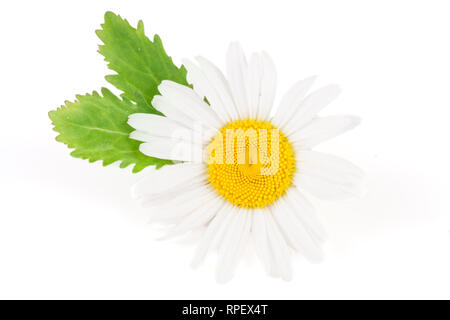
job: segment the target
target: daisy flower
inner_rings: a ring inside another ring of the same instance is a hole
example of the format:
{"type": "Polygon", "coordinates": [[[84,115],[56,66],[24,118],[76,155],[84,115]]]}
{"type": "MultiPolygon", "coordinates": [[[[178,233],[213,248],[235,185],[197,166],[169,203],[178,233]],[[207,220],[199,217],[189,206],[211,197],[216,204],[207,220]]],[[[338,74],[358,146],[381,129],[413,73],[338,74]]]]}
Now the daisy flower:
{"type": "Polygon", "coordinates": [[[330,85],[308,94],[315,77],[299,81],[285,94],[273,116],[272,111],[276,88],[276,72],[273,62],[265,52],[252,54],[247,60],[239,44],[231,43],[226,56],[226,77],[214,64],[202,57],[197,57],[196,62],[183,60],[191,88],[171,81],[162,81],[158,89],[161,95],[155,96],[151,104],[165,116],[149,114],[134,114],[129,117],[129,124],[135,129],[129,137],[143,142],[139,150],[147,156],[173,160],[174,164],[153,171],[137,183],[132,190],[134,196],[151,208],[152,220],[169,224],[168,236],[178,236],[198,228],[206,228],[192,262],[193,267],[199,265],[210,251],[218,250],[216,278],[221,283],[231,279],[242,255],[250,241],[269,275],[288,280],[293,276],[290,258],[293,252],[298,252],[312,262],[319,262],[323,257],[322,245],[326,235],[313,207],[303,194],[308,193],[319,198],[332,199],[358,194],[363,173],[356,167],[344,159],[310,150],[320,143],[353,128],[360,122],[355,116],[338,116],[318,117],[318,113],[338,96],[340,89],[335,85],[330,85]]]}

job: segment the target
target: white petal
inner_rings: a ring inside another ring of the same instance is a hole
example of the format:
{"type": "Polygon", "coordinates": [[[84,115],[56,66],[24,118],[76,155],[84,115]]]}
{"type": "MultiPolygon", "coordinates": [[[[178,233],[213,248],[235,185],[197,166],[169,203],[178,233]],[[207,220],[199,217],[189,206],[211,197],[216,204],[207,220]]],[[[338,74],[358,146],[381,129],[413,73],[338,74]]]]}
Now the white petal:
{"type": "Polygon", "coordinates": [[[248,118],[249,114],[248,103],[246,92],[246,80],[247,64],[245,56],[241,47],[239,43],[234,42],[230,44],[227,54],[226,64],[227,68],[227,74],[228,82],[230,86],[234,101],[235,101],[240,120],[241,119],[248,118]]]}
{"type": "Polygon", "coordinates": [[[297,110],[298,107],[303,100],[306,94],[313,84],[316,78],[317,77],[313,76],[300,81],[293,85],[289,91],[284,95],[280,103],[279,107],[272,120],[272,123],[276,126],[280,128],[284,126],[293,116],[297,110]]]}
{"type": "Polygon", "coordinates": [[[206,97],[210,104],[210,106],[217,114],[221,119],[223,124],[231,119],[227,113],[227,109],[223,105],[222,101],[219,94],[216,89],[213,82],[210,80],[208,78],[201,68],[191,61],[187,59],[183,59],[183,64],[187,70],[187,78],[188,82],[193,84],[193,88],[196,93],[201,97],[206,97]]]}
{"type": "Polygon", "coordinates": [[[232,217],[234,217],[233,206],[227,202],[220,210],[208,226],[206,231],[199,245],[196,250],[194,257],[190,265],[195,268],[203,261],[210,249],[218,244],[222,238],[225,231],[232,217]]]}
{"type": "Polygon", "coordinates": [[[274,276],[280,275],[284,280],[291,280],[292,276],[292,268],[290,258],[290,252],[288,246],[279,230],[277,225],[272,216],[272,212],[267,211],[264,215],[269,243],[274,261],[274,276]]]}
{"type": "Polygon", "coordinates": [[[204,125],[214,129],[220,129],[222,126],[222,122],[214,111],[203,100],[203,99],[190,88],[168,80],[163,80],[159,86],[158,89],[164,97],[168,98],[173,106],[176,106],[178,110],[186,115],[199,121],[204,125]]]}
{"type": "MultiPolygon", "coordinates": [[[[211,83],[211,85],[215,88],[225,111],[229,116],[231,121],[236,120],[239,118],[235,103],[233,99],[229,85],[225,77],[221,71],[215,65],[205,58],[199,56],[196,58],[205,75],[211,83]]],[[[210,101],[216,105],[216,100],[210,101]]],[[[219,101],[217,101],[217,105],[219,105],[219,101]]]]}
{"type": "MultiPolygon", "coordinates": [[[[185,140],[189,142],[194,142],[193,140],[198,136],[194,134],[194,131],[177,122],[166,117],[157,115],[140,113],[136,113],[129,116],[128,124],[137,130],[130,135],[130,138],[142,141],[146,141],[153,140],[149,137],[162,137],[185,140]]],[[[202,143],[206,141],[197,141],[197,143],[202,143]]]]}
{"type": "Polygon", "coordinates": [[[211,248],[219,248],[228,229],[234,223],[235,219],[237,216],[238,208],[231,204],[227,202],[227,204],[229,204],[228,210],[229,212],[229,216],[223,224],[225,224],[218,231],[213,240],[211,243],[211,248]]]}
{"type": "Polygon", "coordinates": [[[152,207],[151,212],[152,216],[151,217],[153,221],[157,221],[178,223],[179,219],[183,219],[194,211],[205,206],[216,198],[217,194],[210,188],[202,186],[196,186],[191,189],[177,195],[164,204],[164,205],[152,207]]]}
{"type": "Polygon", "coordinates": [[[294,184],[301,190],[306,190],[317,197],[327,199],[334,199],[345,198],[349,196],[360,195],[362,183],[363,175],[362,171],[357,167],[346,160],[334,156],[312,151],[302,151],[297,154],[297,172],[294,178],[294,184]]]}
{"type": "Polygon", "coordinates": [[[209,202],[195,210],[188,215],[167,234],[165,238],[169,238],[180,235],[184,233],[207,224],[213,217],[215,217],[219,210],[225,205],[225,201],[220,196],[216,196],[209,202]]]}
{"type": "Polygon", "coordinates": [[[156,138],[155,136],[147,132],[142,131],[138,130],[134,130],[136,131],[132,131],[129,136],[130,138],[131,139],[144,142],[149,141],[151,141],[156,138]]]}
{"type": "Polygon", "coordinates": [[[293,143],[297,144],[303,148],[311,148],[325,141],[356,127],[360,122],[360,118],[353,116],[330,116],[328,117],[323,117],[312,120],[309,124],[292,134],[289,138],[293,143]]]}
{"type": "MultiPolygon", "coordinates": [[[[191,128],[193,127],[194,118],[188,116],[179,110],[182,106],[172,103],[168,96],[155,95],[152,100],[152,104],[156,109],[162,113],[168,118],[179,123],[191,128]]],[[[191,116],[195,116],[193,113],[191,116]]]]}
{"type": "Polygon", "coordinates": [[[321,249],[301,222],[295,216],[292,212],[292,209],[284,198],[280,198],[274,205],[272,212],[273,217],[280,227],[281,230],[287,241],[293,249],[297,250],[309,260],[313,262],[318,262],[322,260],[323,254],[321,249]]]}
{"type": "Polygon", "coordinates": [[[188,142],[183,140],[178,140],[167,138],[162,138],[157,137],[146,140],[148,142],[143,143],[139,146],[139,150],[144,154],[148,156],[163,159],[185,161],[189,161],[199,163],[203,161],[203,152],[202,145],[197,144],[188,142]]]}
{"type": "Polygon", "coordinates": [[[185,163],[179,163],[181,164],[167,165],[159,169],[149,168],[152,171],[136,182],[132,188],[132,197],[138,198],[145,195],[154,194],[167,191],[180,185],[192,181],[195,177],[205,176],[206,169],[203,164],[185,163]]]}
{"type": "Polygon", "coordinates": [[[317,216],[314,208],[310,202],[302,195],[300,191],[295,188],[290,188],[286,193],[285,198],[287,202],[291,207],[293,209],[292,212],[298,220],[302,222],[304,226],[315,240],[319,243],[322,243],[327,237],[326,231],[321,222],[317,216]]]}
{"type": "Polygon", "coordinates": [[[317,114],[321,110],[334,100],[339,94],[341,89],[336,85],[329,85],[314,92],[306,97],[300,104],[297,108],[295,113],[288,121],[284,127],[285,134],[290,135],[310,122],[317,114]]]}
{"type": "Polygon", "coordinates": [[[246,89],[246,93],[248,100],[248,118],[253,119],[257,119],[258,110],[260,105],[261,93],[261,83],[263,71],[262,63],[260,55],[254,52],[249,59],[248,68],[247,72],[245,73],[246,89]]]}
{"type": "Polygon", "coordinates": [[[259,110],[258,115],[258,119],[264,120],[268,120],[270,116],[271,111],[273,107],[276,91],[276,87],[277,77],[275,65],[269,55],[265,52],[263,52],[262,57],[263,73],[261,81],[261,96],[259,110]]]}
{"type": "Polygon", "coordinates": [[[141,196],[139,199],[143,207],[151,207],[158,208],[159,212],[154,215],[157,216],[160,214],[164,215],[165,213],[162,208],[169,207],[175,207],[179,205],[188,202],[193,199],[197,200],[201,198],[206,195],[212,194],[211,189],[206,183],[201,183],[197,182],[193,183],[191,181],[182,183],[177,186],[167,190],[161,192],[155,193],[149,193],[141,196]]]}
{"type": "MultiPolygon", "coordinates": [[[[217,133],[217,129],[213,128],[210,126],[203,123],[197,118],[195,113],[191,113],[189,116],[179,110],[184,106],[182,105],[172,103],[169,97],[165,96],[155,95],[152,101],[153,106],[165,115],[169,119],[193,131],[193,141],[209,141],[217,133]]],[[[147,139],[148,135],[135,134],[133,139],[140,140],[142,138],[147,139]]],[[[146,139],[141,141],[147,141],[146,139]]]]}
{"type": "Polygon", "coordinates": [[[217,281],[221,283],[224,283],[228,281],[233,277],[235,269],[243,252],[247,245],[251,226],[252,213],[245,209],[240,209],[236,212],[237,216],[234,224],[227,228],[225,235],[220,246],[218,264],[216,275],[217,281]]]}
{"type": "Polygon", "coordinates": [[[262,262],[267,273],[269,274],[273,274],[273,259],[271,251],[269,245],[266,227],[265,220],[263,216],[264,211],[259,209],[258,210],[254,210],[252,224],[251,234],[255,250],[256,253],[262,262]]]}
{"type": "Polygon", "coordinates": [[[273,63],[269,56],[265,53],[253,53],[249,61],[248,68],[246,75],[246,83],[249,113],[249,118],[260,120],[266,120],[269,118],[272,107],[275,94],[276,84],[276,71],[273,63]]]}
{"type": "Polygon", "coordinates": [[[148,207],[164,206],[175,202],[173,200],[185,195],[193,190],[197,190],[202,189],[202,193],[209,193],[210,189],[209,186],[209,182],[204,175],[200,175],[191,179],[187,182],[182,183],[168,190],[162,192],[154,193],[143,194],[139,199],[142,205],[148,207]]]}

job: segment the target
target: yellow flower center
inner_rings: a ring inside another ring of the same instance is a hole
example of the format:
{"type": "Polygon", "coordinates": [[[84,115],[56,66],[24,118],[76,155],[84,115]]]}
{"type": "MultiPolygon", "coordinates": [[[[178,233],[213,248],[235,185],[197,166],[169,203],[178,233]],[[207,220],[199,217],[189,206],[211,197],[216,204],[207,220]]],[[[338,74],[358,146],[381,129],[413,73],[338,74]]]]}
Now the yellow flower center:
{"type": "Polygon", "coordinates": [[[208,171],[210,184],[224,197],[234,205],[246,208],[261,208],[271,204],[283,195],[286,190],[290,187],[295,169],[295,160],[292,145],[280,131],[269,122],[253,120],[238,120],[229,123],[222,128],[219,134],[214,137],[208,147],[208,171]]]}

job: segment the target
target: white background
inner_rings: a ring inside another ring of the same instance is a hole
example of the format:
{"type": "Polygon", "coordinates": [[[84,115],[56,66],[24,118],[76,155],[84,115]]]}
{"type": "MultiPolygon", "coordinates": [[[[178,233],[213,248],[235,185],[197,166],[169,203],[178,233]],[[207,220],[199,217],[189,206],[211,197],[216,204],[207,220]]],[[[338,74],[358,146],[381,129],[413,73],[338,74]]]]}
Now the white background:
{"type": "Polygon", "coordinates": [[[253,298],[450,298],[449,140],[450,136],[450,9],[448,1],[230,1],[3,1],[0,5],[0,89],[0,138],[0,298],[224,298],[228,299],[253,298]],[[364,123],[354,131],[322,145],[319,149],[350,159],[366,171],[368,193],[363,197],[342,202],[322,203],[314,201],[330,235],[326,248],[326,260],[318,265],[310,264],[299,257],[295,259],[294,280],[287,282],[267,277],[257,259],[251,254],[239,267],[234,281],[223,286],[214,281],[214,256],[197,271],[188,267],[197,241],[157,241],[162,231],[147,223],[147,212],[131,199],[128,188],[141,176],[113,165],[106,167],[70,157],[67,147],[57,142],[46,113],[74,97],[110,85],[103,79],[108,72],[102,57],[96,52],[99,41],[94,32],[102,22],[106,9],[119,13],[134,25],[142,18],[148,35],[158,33],[175,61],[201,54],[223,67],[225,51],[230,40],[240,40],[247,52],[264,49],[270,53],[278,68],[278,98],[294,81],[310,75],[319,75],[319,84],[340,83],[344,94],[322,114],[350,113],[361,116],[364,123]]]}

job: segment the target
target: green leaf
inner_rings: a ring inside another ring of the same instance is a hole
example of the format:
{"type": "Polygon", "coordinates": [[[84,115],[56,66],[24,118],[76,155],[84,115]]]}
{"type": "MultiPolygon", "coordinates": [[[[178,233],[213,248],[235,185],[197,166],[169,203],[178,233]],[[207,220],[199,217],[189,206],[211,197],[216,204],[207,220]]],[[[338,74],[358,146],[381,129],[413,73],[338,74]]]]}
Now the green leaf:
{"type": "Polygon", "coordinates": [[[56,139],[75,149],[71,154],[75,157],[87,159],[91,162],[102,160],[104,166],[120,160],[122,168],[135,164],[132,172],[138,172],[147,166],[154,165],[158,168],[174,162],[169,160],[159,159],[146,156],[139,151],[140,142],[130,139],[129,134],[134,130],[127,123],[129,115],[135,113],[150,113],[163,115],[150,104],[154,96],[159,93],[156,87],[164,80],[171,80],[181,84],[187,85],[185,68],[175,66],[171,59],[166,53],[162,45],[161,39],[155,34],[153,42],[145,36],[143,22],[139,21],[137,28],[132,28],[128,22],[112,12],[107,12],[101,30],[97,30],[97,34],[104,44],[100,46],[99,52],[104,56],[110,69],[115,70],[117,74],[106,76],[107,80],[123,92],[122,99],[118,98],[107,89],[102,89],[102,96],[95,92],[91,95],[77,96],[77,102],[66,102],[64,106],[55,111],[50,111],[49,116],[55,126],[54,130],[60,133],[56,139]]]}
{"type": "Polygon", "coordinates": [[[150,165],[154,165],[158,168],[173,162],[146,156],[139,151],[140,142],[130,139],[129,135],[134,129],[127,124],[129,114],[137,113],[153,113],[154,109],[145,102],[135,104],[125,97],[121,99],[104,87],[101,91],[103,97],[94,91],[92,95],[77,96],[77,102],[66,102],[60,109],[48,112],[54,126],[54,130],[60,133],[56,139],[75,149],[70,155],[78,158],[87,159],[91,162],[102,160],[104,166],[119,160],[121,169],[135,163],[133,172],[138,172],[150,165]]]}
{"type": "Polygon", "coordinates": [[[183,66],[179,68],[175,66],[172,60],[166,53],[163,47],[161,40],[158,35],[154,36],[153,43],[145,36],[143,22],[139,21],[136,29],[131,26],[128,21],[111,12],[105,13],[105,22],[102,26],[102,30],[97,30],[97,34],[104,44],[100,46],[99,52],[104,56],[109,68],[117,72],[117,74],[106,76],[106,80],[125,93],[122,95],[133,101],[137,102],[140,94],[150,105],[153,95],[158,94],[157,87],[162,80],[171,80],[181,84],[187,85],[186,76],[186,70],[183,66]]]}

